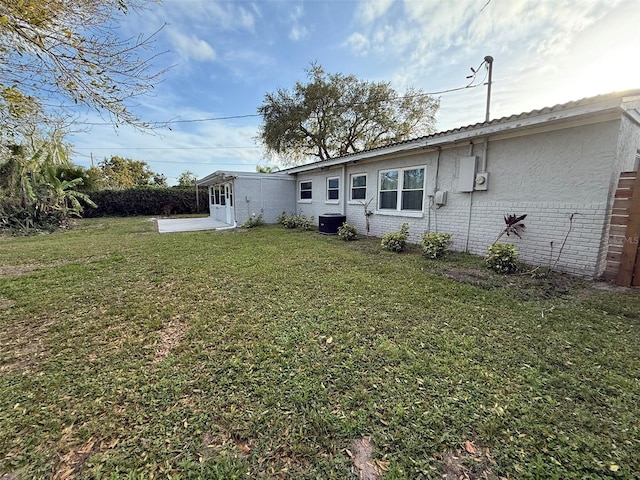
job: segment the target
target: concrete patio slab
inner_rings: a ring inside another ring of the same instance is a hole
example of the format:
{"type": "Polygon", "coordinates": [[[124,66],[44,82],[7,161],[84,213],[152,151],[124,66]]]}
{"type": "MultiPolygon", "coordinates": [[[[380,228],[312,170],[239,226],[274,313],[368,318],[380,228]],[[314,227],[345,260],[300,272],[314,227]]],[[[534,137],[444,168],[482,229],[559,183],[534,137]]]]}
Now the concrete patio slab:
{"type": "Polygon", "coordinates": [[[200,218],[190,218],[168,219],[157,219],[158,231],[160,233],[169,233],[193,231],[213,230],[233,227],[223,222],[217,221],[209,217],[202,217],[200,218]]]}

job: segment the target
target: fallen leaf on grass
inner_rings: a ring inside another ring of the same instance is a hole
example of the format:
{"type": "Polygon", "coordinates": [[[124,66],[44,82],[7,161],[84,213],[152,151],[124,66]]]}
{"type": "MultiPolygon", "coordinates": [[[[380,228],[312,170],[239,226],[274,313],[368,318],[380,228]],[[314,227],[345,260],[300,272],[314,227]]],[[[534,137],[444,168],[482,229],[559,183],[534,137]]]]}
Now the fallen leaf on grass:
{"type": "Polygon", "coordinates": [[[468,453],[473,454],[477,453],[476,452],[476,449],[472,441],[467,440],[465,443],[465,449],[468,453]]]}

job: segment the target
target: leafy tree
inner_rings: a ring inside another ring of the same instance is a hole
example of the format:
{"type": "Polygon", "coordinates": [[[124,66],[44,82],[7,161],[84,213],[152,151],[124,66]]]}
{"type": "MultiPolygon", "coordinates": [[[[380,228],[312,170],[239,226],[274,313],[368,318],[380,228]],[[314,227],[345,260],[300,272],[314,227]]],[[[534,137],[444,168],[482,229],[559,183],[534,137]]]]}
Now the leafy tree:
{"type": "Polygon", "coordinates": [[[102,171],[104,179],[104,188],[118,190],[151,185],[166,186],[166,177],[151,170],[146,162],[115,156],[113,156],[109,159],[105,159],[98,164],[102,171]]]}
{"type": "Polygon", "coordinates": [[[312,157],[322,160],[369,149],[404,140],[417,136],[432,133],[439,101],[416,89],[410,88],[401,96],[386,82],[371,82],[360,80],[353,75],[327,74],[320,65],[312,64],[307,72],[309,81],[305,84],[297,82],[292,91],[280,88],[274,93],[267,93],[258,111],[264,120],[258,138],[263,144],[268,155],[282,158],[288,164],[302,163],[312,157]]]}
{"type": "Polygon", "coordinates": [[[163,187],[166,188],[168,187],[168,183],[166,175],[157,173],[154,173],[153,178],[151,185],[159,187],[163,187]]]}
{"type": "Polygon", "coordinates": [[[60,111],[53,113],[50,104],[62,102],[61,111],[67,113],[69,104],[83,104],[105,113],[115,122],[123,122],[142,127],[146,126],[128,108],[129,100],[151,91],[161,72],[152,73],[153,56],[146,53],[152,46],[155,34],[147,37],[120,38],[114,24],[120,16],[143,7],[152,0],[0,0],[0,122],[6,130],[17,131],[26,124],[33,125],[59,116],[60,111]]]}
{"type": "Polygon", "coordinates": [[[257,165],[256,168],[256,172],[261,173],[271,173],[276,172],[280,170],[279,167],[275,166],[263,165],[257,165]]]}
{"type": "Polygon", "coordinates": [[[178,186],[183,187],[187,187],[194,186],[195,182],[197,179],[196,175],[192,172],[188,170],[186,170],[179,175],[178,180],[178,186]]]}

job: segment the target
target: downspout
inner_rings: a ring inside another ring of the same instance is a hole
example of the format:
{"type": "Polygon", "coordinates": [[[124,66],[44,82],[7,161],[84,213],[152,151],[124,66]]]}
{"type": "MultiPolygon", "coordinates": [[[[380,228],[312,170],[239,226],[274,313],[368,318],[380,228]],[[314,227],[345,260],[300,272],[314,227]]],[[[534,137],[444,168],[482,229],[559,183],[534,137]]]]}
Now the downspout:
{"type": "MultiPolygon", "coordinates": [[[[469,194],[469,207],[468,218],[467,231],[465,245],[465,252],[468,252],[469,248],[470,233],[471,225],[472,214],[473,198],[473,189],[469,194]]],[[[473,156],[474,145],[473,142],[470,142],[469,149],[469,156],[473,156]]]]}
{"type": "Polygon", "coordinates": [[[486,136],[483,141],[483,154],[481,162],[481,168],[480,172],[484,172],[483,173],[487,171],[487,165],[488,145],[489,138],[490,137],[486,136]]]}
{"type": "Polygon", "coordinates": [[[341,212],[346,218],[346,212],[348,193],[348,188],[346,180],[346,166],[347,165],[343,164],[341,170],[341,174],[342,178],[341,180],[343,187],[342,208],[342,212],[341,212]]]}
{"type": "MultiPolygon", "coordinates": [[[[438,152],[436,162],[435,187],[434,185],[434,196],[431,200],[431,208],[433,208],[434,220],[435,233],[438,233],[437,218],[437,209],[440,207],[435,205],[435,193],[439,190],[438,186],[439,174],[440,163],[442,148],[438,146],[438,152]]],[[[429,222],[430,225],[430,219],[429,222]]]]}

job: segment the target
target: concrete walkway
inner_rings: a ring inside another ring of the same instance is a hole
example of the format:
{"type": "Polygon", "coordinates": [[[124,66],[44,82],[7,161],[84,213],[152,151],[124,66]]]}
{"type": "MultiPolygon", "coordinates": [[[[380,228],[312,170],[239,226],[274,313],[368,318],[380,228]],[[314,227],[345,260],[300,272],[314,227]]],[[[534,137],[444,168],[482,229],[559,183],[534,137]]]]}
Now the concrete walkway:
{"type": "Polygon", "coordinates": [[[158,233],[167,233],[193,231],[213,230],[232,227],[231,225],[215,220],[210,217],[202,217],[200,218],[189,218],[167,219],[157,219],[158,229],[158,233]]]}

